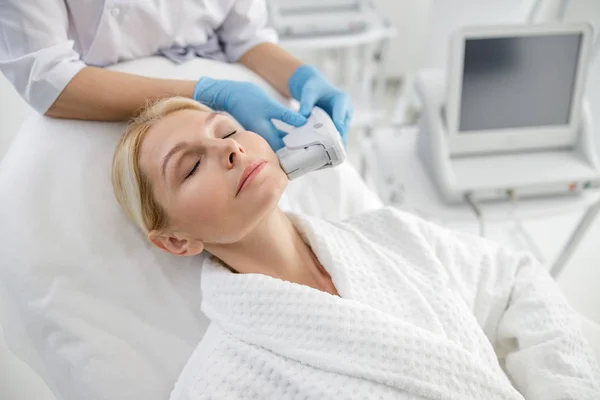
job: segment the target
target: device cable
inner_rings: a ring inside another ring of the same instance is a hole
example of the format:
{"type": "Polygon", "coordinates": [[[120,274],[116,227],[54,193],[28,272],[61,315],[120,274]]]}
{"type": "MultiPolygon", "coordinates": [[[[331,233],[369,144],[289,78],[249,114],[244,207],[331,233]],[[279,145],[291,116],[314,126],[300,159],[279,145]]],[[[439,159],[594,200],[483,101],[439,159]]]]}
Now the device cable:
{"type": "Polygon", "coordinates": [[[485,224],[481,210],[479,206],[473,198],[472,193],[465,193],[464,198],[465,202],[469,205],[476,217],[478,221],[479,225],[479,234],[481,237],[485,237],[485,224]]]}
{"type": "Polygon", "coordinates": [[[531,236],[524,227],[521,220],[518,216],[517,211],[517,197],[515,191],[511,189],[507,190],[507,195],[512,206],[510,213],[510,216],[514,222],[515,226],[515,231],[524,239],[529,250],[536,258],[540,263],[544,263],[545,259],[542,253],[531,236]]]}

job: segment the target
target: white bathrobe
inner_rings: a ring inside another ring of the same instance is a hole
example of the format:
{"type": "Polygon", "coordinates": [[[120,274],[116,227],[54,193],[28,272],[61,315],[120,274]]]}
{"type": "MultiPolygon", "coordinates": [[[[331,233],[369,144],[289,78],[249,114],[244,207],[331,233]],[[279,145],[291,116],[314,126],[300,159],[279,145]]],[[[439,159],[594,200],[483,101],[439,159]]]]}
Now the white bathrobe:
{"type": "Polygon", "coordinates": [[[257,274],[234,274],[215,261],[205,263],[202,277],[203,309],[212,324],[185,367],[171,395],[171,400],[222,399],[552,399],[600,400],[600,376],[597,364],[580,333],[577,317],[545,270],[528,255],[515,253],[475,236],[455,233],[393,209],[382,209],[339,223],[290,215],[294,223],[330,275],[341,298],[309,287],[257,274]]]}

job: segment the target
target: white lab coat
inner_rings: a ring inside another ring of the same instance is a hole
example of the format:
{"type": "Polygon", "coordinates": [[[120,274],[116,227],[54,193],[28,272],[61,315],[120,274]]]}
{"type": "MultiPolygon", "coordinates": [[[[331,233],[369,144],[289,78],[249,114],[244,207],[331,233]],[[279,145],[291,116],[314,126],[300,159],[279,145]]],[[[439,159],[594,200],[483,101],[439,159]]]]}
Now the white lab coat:
{"type": "Polygon", "coordinates": [[[235,61],[251,48],[262,42],[272,42],[277,40],[276,32],[267,25],[265,0],[4,0],[0,1],[0,70],[11,82],[24,99],[34,108],[42,113],[46,112],[73,77],[86,65],[105,66],[121,61],[162,54],[176,61],[198,56],[228,61],[235,61]]]}

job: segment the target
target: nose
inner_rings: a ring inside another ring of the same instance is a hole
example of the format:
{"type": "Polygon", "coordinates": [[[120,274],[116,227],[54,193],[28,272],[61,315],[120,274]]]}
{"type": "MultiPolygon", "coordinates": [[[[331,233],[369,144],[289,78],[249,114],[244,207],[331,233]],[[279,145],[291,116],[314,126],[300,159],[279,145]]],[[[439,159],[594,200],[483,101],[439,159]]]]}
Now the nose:
{"type": "Polygon", "coordinates": [[[226,169],[232,169],[239,160],[239,156],[244,153],[243,147],[239,145],[239,143],[232,139],[218,139],[219,143],[219,157],[226,169]]]}

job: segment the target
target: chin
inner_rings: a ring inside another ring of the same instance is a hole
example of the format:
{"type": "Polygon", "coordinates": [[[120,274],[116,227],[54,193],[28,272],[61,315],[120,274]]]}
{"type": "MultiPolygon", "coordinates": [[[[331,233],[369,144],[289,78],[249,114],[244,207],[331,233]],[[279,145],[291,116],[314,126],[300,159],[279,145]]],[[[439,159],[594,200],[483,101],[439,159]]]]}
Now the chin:
{"type": "MultiPolygon", "coordinates": [[[[289,182],[286,174],[282,171],[276,171],[277,173],[273,174],[263,181],[256,189],[256,200],[257,198],[256,207],[269,211],[276,207],[280,201],[281,197],[289,182]]],[[[257,214],[262,214],[257,208],[257,214]]]]}
{"type": "Polygon", "coordinates": [[[251,229],[264,218],[267,214],[271,212],[277,207],[283,193],[289,181],[286,174],[278,168],[277,169],[267,166],[251,185],[244,189],[246,193],[238,198],[235,206],[236,210],[235,213],[240,215],[241,219],[247,222],[247,228],[251,229]]]}
{"type": "Polygon", "coordinates": [[[237,221],[235,230],[235,234],[228,236],[227,240],[222,242],[233,243],[241,240],[253,231],[265,218],[276,210],[282,194],[286,186],[281,184],[276,185],[271,182],[263,182],[257,189],[251,198],[245,198],[243,205],[238,205],[235,212],[236,216],[234,217],[237,221]]]}

